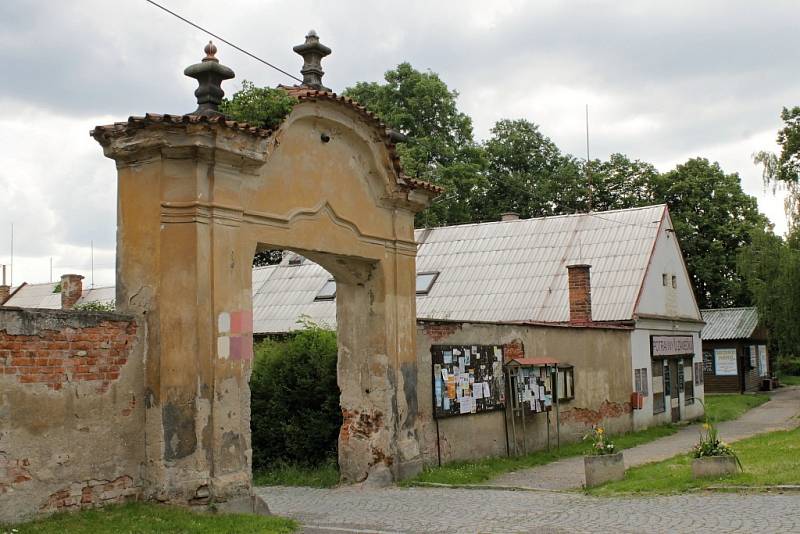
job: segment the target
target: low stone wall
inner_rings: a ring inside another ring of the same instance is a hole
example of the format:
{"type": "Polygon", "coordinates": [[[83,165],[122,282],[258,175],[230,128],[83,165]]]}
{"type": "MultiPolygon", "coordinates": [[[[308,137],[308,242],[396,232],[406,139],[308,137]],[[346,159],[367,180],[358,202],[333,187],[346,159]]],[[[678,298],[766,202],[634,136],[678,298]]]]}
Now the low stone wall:
{"type": "Polygon", "coordinates": [[[141,473],[144,465],[143,336],[132,317],[110,313],[20,309],[0,307],[0,522],[14,522],[57,511],[74,510],[140,498],[143,485],[141,473]]]}

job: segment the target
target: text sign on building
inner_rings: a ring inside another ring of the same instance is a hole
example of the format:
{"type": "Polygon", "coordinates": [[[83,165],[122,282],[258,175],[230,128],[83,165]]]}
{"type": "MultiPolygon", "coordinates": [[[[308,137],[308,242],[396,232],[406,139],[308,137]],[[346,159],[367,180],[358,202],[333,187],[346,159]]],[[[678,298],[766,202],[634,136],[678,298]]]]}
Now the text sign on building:
{"type": "Polygon", "coordinates": [[[737,352],[735,348],[728,348],[724,349],[714,349],[715,359],[715,374],[719,376],[735,376],[738,374],[737,363],[737,352]]]}
{"type": "Polygon", "coordinates": [[[651,353],[653,357],[662,357],[684,355],[694,355],[693,336],[651,336],[651,353]]]}

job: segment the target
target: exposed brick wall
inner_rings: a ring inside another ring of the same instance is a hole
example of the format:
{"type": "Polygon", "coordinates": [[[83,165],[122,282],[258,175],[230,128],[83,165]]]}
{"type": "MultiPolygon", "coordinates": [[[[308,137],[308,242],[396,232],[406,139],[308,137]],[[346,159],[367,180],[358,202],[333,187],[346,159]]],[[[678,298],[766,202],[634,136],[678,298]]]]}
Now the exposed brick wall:
{"type": "Polygon", "coordinates": [[[522,341],[517,338],[509,343],[503,345],[503,350],[504,362],[506,363],[512,359],[524,358],[525,356],[524,345],[522,341]]]}
{"type": "Polygon", "coordinates": [[[58,512],[83,509],[138,500],[141,495],[141,489],[134,484],[134,480],[130,476],[124,475],[112,480],[90,480],[73,483],[68,487],[53,493],[40,509],[43,512],[58,512]]]}
{"type": "Polygon", "coordinates": [[[592,321],[591,296],[590,273],[590,265],[571,265],[567,266],[568,272],[570,323],[584,324],[592,321]]]}
{"type": "Polygon", "coordinates": [[[0,451],[0,496],[12,490],[17,486],[29,482],[32,478],[29,468],[31,464],[27,458],[21,459],[9,459],[5,452],[0,451]]]}
{"type": "Polygon", "coordinates": [[[91,382],[95,384],[98,392],[105,392],[111,383],[119,379],[121,367],[126,363],[136,335],[136,324],[132,321],[115,321],[107,320],[95,325],[81,328],[66,326],[58,330],[42,330],[33,335],[11,334],[4,329],[0,329],[0,374],[15,376],[18,383],[45,384],[53,390],[59,390],[68,382],[91,382]]]}
{"type": "Polygon", "coordinates": [[[438,322],[424,322],[420,321],[424,333],[434,342],[439,341],[450,336],[462,328],[462,323],[438,322]]]}

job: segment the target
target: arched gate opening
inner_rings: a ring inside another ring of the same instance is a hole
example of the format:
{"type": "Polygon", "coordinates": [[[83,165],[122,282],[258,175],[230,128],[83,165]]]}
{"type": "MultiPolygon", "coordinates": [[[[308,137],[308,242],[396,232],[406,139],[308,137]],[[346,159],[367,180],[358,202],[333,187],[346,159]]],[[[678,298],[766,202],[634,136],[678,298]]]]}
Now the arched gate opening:
{"type": "Polygon", "coordinates": [[[334,274],[337,284],[338,379],[344,420],[339,439],[339,458],[342,480],[388,482],[421,469],[416,412],[415,281],[414,217],[439,190],[403,176],[387,128],[357,104],[328,92],[302,87],[288,89],[299,101],[276,132],[234,123],[206,109],[184,116],[147,115],[93,130],[93,135],[118,166],[117,302],[121,311],[141,314],[147,330],[146,393],[146,479],[151,497],[201,504],[251,497],[250,401],[248,383],[252,362],[252,255],[261,248],[294,249],[334,274]]]}

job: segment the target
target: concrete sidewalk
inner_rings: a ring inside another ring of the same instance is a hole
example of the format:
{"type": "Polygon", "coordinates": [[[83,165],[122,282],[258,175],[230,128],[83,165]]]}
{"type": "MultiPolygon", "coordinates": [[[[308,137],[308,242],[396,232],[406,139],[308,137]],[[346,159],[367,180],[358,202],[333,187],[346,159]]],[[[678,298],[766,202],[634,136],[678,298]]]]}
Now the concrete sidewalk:
{"type": "MultiPolygon", "coordinates": [[[[726,442],[732,442],[765,432],[790,429],[800,426],[800,386],[782,389],[772,393],[770,401],[747,412],[738,419],[717,424],[720,436],[726,442]]],[[[565,459],[544,465],[505,474],[491,480],[486,484],[491,485],[552,490],[564,490],[582,487],[585,481],[582,455],[565,459]]],[[[700,424],[693,424],[681,429],[675,434],[648,443],[624,450],[626,468],[663,460],[689,451],[699,439],[700,424]]]]}

